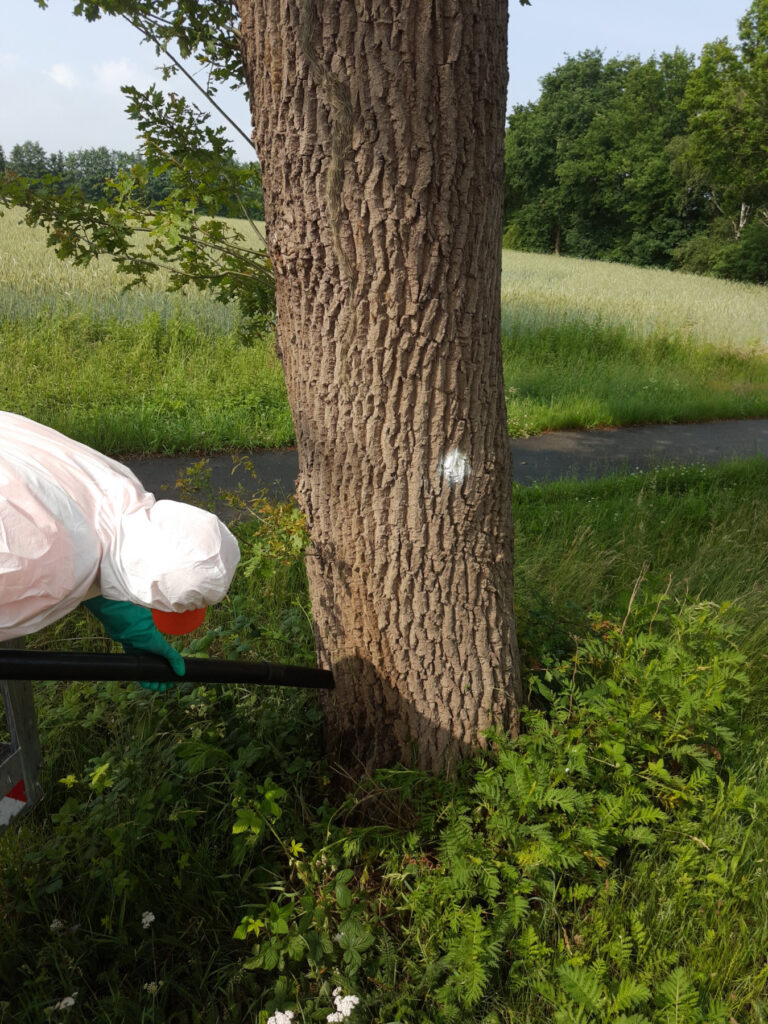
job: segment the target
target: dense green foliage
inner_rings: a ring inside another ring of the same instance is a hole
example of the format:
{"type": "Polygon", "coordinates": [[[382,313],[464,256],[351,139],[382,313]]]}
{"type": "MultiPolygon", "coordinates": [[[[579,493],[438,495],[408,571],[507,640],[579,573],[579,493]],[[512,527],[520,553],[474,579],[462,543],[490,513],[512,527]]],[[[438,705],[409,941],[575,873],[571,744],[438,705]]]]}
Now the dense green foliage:
{"type": "Polygon", "coordinates": [[[537,103],[517,108],[510,117],[506,143],[508,242],[539,251],[557,251],[583,256],[664,265],[672,234],[676,245],[696,223],[695,210],[678,208],[676,187],[672,179],[666,145],[685,128],[685,116],[679,108],[692,62],[680,52],[643,63],[636,58],[604,60],[599,52],[587,52],[571,58],[542,80],[542,96],[537,103]]]}
{"type": "MultiPolygon", "coordinates": [[[[518,491],[519,605],[529,705],[518,744],[499,736],[453,780],[427,778],[400,768],[353,787],[322,759],[318,709],[307,695],[179,686],[168,699],[118,684],[39,684],[37,691],[46,760],[44,801],[22,826],[0,837],[0,1022],[57,1019],[53,1008],[76,993],[67,1019],[98,1024],[120,1020],[263,1022],[276,1010],[294,1009],[298,1021],[326,1021],[336,988],[361,998],[350,1022],[524,1023],[759,1024],[768,1012],[763,858],[768,835],[765,796],[765,623],[768,619],[768,468],[754,465],[518,491]],[[744,610],[713,605],[730,593],[744,610]],[[635,578],[643,563],[654,582],[635,578]]],[[[294,508],[257,501],[239,531],[245,558],[232,598],[190,644],[191,653],[304,661],[312,658],[300,519],[294,508]]],[[[92,646],[93,623],[76,614],[45,633],[42,644],[92,646]]]]}
{"type": "Polygon", "coordinates": [[[758,283],[768,282],[768,159],[765,140],[768,135],[768,0],[754,0],[740,24],[737,47],[722,39],[705,47],[699,63],[680,51],[643,61],[636,57],[605,59],[599,51],[588,51],[572,57],[543,78],[540,100],[516,107],[509,119],[506,141],[506,244],[516,248],[666,267],[678,267],[758,283]]]}

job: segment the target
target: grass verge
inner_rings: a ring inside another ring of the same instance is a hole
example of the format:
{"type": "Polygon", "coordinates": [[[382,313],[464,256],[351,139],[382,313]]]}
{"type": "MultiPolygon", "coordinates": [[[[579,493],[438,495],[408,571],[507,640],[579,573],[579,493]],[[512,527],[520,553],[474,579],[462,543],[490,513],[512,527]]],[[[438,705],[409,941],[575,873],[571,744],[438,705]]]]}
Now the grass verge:
{"type": "Polygon", "coordinates": [[[77,312],[64,316],[39,316],[31,320],[7,322],[3,325],[4,409],[28,416],[108,454],[145,453],[174,453],[280,447],[293,442],[293,429],[282,372],[271,338],[243,338],[238,325],[224,334],[177,312],[166,319],[152,312],[135,321],[100,320],[86,313],[77,312]]]}
{"type": "MultiPolygon", "coordinates": [[[[0,1021],[56,1020],[68,1004],[68,1021],[264,1022],[289,1008],[297,1021],[325,1021],[343,995],[359,997],[350,1021],[489,1024],[558,1022],[757,1023],[768,1019],[764,850],[768,841],[765,630],[768,619],[768,463],[759,462],[517,490],[518,608],[529,704],[523,740],[511,745],[501,736],[454,780],[428,779],[408,770],[385,772],[346,793],[321,755],[318,711],[310,695],[179,686],[167,700],[118,684],[39,684],[38,699],[46,758],[44,803],[19,827],[0,837],[0,1021]]],[[[300,661],[311,659],[311,635],[295,508],[256,502],[251,520],[239,527],[245,559],[230,600],[190,644],[193,652],[300,661]]],[[[46,644],[96,644],[85,614],[75,614],[40,638],[46,644]]]]}
{"type": "Polygon", "coordinates": [[[502,337],[508,425],[510,436],[529,436],[543,431],[652,423],[691,422],[719,419],[736,419],[768,415],[768,357],[763,350],[746,350],[698,343],[683,335],[666,334],[640,338],[625,326],[566,321],[519,323],[517,330],[502,337]]]}
{"type": "MultiPolygon", "coordinates": [[[[294,434],[282,371],[270,337],[248,337],[246,325],[238,324],[224,333],[177,310],[166,317],[151,311],[138,320],[98,319],[89,313],[75,312],[2,323],[2,363],[4,375],[4,408],[26,415],[110,454],[210,452],[279,447],[294,443],[294,434]]],[[[700,345],[683,338],[638,339],[621,326],[596,326],[578,322],[543,325],[502,339],[509,435],[528,436],[542,431],[657,422],[683,422],[768,415],[768,357],[762,353],[700,345]]]]}

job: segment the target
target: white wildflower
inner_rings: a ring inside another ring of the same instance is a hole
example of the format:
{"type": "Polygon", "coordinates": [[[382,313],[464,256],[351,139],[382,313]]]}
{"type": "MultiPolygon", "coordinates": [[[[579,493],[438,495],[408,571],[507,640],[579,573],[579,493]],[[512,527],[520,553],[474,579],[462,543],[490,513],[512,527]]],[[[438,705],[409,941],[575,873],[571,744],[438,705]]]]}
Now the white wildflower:
{"type": "Polygon", "coordinates": [[[56,933],[62,931],[65,927],[65,923],[61,919],[55,918],[50,924],[50,932],[56,933]]]}
{"type": "Polygon", "coordinates": [[[343,996],[340,987],[333,990],[334,1003],[336,1010],[327,1016],[326,1021],[330,1024],[339,1024],[351,1016],[353,1010],[360,1002],[359,998],[355,995],[349,995],[343,996]]]}
{"type": "Polygon", "coordinates": [[[149,911],[145,911],[142,915],[141,923],[144,929],[148,929],[155,920],[155,916],[153,912],[149,911]]]}
{"type": "Polygon", "coordinates": [[[284,1011],[276,1011],[274,1015],[268,1018],[267,1024],[290,1024],[294,1017],[293,1011],[288,1010],[284,1011]]]}
{"type": "Polygon", "coordinates": [[[146,983],[143,986],[144,991],[147,991],[151,996],[156,996],[163,984],[162,980],[158,981],[154,981],[146,983]]]}
{"type": "Polygon", "coordinates": [[[54,1011],[61,1010],[68,1010],[75,1006],[75,1002],[77,994],[77,990],[70,996],[66,996],[56,1004],[53,1008],[54,1011]]]}

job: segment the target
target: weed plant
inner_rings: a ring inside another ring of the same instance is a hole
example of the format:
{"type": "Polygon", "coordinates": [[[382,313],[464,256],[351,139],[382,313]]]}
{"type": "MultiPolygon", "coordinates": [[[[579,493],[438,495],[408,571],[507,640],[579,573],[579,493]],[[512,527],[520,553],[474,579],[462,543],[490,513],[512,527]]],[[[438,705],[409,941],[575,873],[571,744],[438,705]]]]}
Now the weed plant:
{"type": "MultiPolygon", "coordinates": [[[[765,881],[766,816],[765,653],[768,463],[518,490],[518,604],[528,704],[519,741],[498,735],[452,779],[431,778],[401,767],[352,785],[323,758],[320,713],[312,695],[181,684],[166,698],[127,684],[37,684],[45,762],[43,803],[0,838],[0,1016],[3,1022],[69,1021],[253,1022],[290,1010],[296,1021],[325,1021],[344,994],[360,998],[349,1019],[387,1024],[497,1023],[756,1024],[768,1018],[765,881]]],[[[231,597],[188,644],[192,654],[312,661],[312,637],[301,553],[303,530],[294,506],[256,502],[251,519],[237,527],[245,558],[231,597]]],[[[74,614],[37,639],[44,645],[102,645],[85,613],[74,614]]]]}

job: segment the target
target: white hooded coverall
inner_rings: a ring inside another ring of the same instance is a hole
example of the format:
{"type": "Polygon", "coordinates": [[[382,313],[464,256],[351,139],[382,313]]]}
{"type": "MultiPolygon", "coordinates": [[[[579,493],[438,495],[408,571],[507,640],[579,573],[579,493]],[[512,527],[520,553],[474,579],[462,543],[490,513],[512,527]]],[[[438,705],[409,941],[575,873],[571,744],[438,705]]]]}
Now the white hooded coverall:
{"type": "Polygon", "coordinates": [[[42,629],[74,609],[83,600],[97,596],[169,612],[182,612],[216,603],[225,597],[240,556],[236,539],[215,515],[187,504],[154,498],[127,467],[53,430],[18,415],[0,411],[0,640],[12,639],[42,629]]]}

